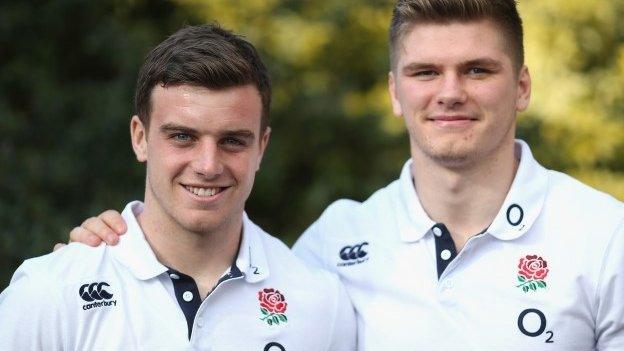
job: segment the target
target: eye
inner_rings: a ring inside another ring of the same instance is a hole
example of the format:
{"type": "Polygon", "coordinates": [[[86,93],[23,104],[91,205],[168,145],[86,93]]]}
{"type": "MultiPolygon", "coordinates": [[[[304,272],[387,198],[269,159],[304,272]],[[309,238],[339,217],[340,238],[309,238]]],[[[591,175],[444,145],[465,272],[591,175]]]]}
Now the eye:
{"type": "Polygon", "coordinates": [[[170,139],[180,143],[187,143],[191,141],[192,141],[192,137],[190,134],[184,133],[175,133],[171,135],[170,134],[170,139]]]}
{"type": "Polygon", "coordinates": [[[411,75],[417,78],[425,80],[434,78],[434,77],[438,75],[438,74],[436,71],[432,70],[419,70],[421,71],[416,71],[411,75]]]}
{"type": "Polygon", "coordinates": [[[234,147],[241,147],[246,145],[244,141],[238,138],[232,137],[225,137],[227,138],[223,138],[222,143],[224,145],[234,147]]]}
{"type": "Polygon", "coordinates": [[[491,73],[491,70],[485,68],[479,67],[472,67],[468,69],[468,75],[474,76],[477,77],[482,77],[487,75],[491,73]]]}

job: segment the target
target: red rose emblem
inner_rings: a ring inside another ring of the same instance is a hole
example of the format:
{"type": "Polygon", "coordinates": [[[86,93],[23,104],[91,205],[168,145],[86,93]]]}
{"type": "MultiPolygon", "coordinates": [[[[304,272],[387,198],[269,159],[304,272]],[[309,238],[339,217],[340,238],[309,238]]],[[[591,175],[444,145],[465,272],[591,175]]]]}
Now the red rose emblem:
{"type": "Polygon", "coordinates": [[[523,258],[521,258],[518,264],[518,274],[522,276],[528,280],[534,279],[535,280],[540,280],[544,279],[547,275],[549,271],[547,267],[547,262],[543,258],[536,255],[527,255],[523,258]]]}
{"type": "Polygon", "coordinates": [[[284,313],[287,308],[287,304],[283,295],[279,291],[272,288],[266,288],[258,291],[258,299],[260,302],[260,306],[265,309],[270,313],[284,313]]]}

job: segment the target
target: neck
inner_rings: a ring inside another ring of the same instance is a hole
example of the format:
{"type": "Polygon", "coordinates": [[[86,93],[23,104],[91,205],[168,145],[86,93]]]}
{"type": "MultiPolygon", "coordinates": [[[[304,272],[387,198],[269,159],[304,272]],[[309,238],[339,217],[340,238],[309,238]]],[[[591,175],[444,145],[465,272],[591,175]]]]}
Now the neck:
{"type": "Polygon", "coordinates": [[[158,259],[162,264],[192,277],[197,284],[202,297],[206,297],[208,293],[212,290],[221,276],[231,265],[237,253],[242,233],[242,214],[236,222],[214,231],[194,232],[184,229],[167,214],[146,194],[144,211],[137,218],[148,242],[158,259]]]}
{"type": "Polygon", "coordinates": [[[488,227],[492,222],[499,211],[513,181],[518,165],[514,151],[514,141],[498,149],[496,153],[471,165],[460,167],[447,167],[427,157],[413,148],[412,153],[413,162],[411,171],[417,193],[423,207],[430,218],[437,222],[444,223],[450,232],[458,251],[462,249],[468,239],[488,227]]]}

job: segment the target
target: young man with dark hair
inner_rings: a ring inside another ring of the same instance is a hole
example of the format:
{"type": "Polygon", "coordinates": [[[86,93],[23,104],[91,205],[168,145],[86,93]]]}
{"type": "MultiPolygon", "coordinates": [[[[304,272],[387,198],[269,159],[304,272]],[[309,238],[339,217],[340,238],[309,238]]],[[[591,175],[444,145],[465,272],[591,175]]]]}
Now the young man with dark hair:
{"type": "Polygon", "coordinates": [[[135,102],[136,113],[130,123],[132,145],[138,161],[146,163],[146,182],[144,203],[135,201],[128,204],[122,214],[129,230],[117,246],[90,247],[75,243],[52,254],[26,261],[16,272],[9,287],[0,295],[0,350],[23,350],[297,350],[304,344],[306,350],[355,350],[355,313],[338,278],[318,269],[308,268],[279,241],[252,223],[243,210],[269,138],[268,118],[271,92],[266,70],[253,46],[240,37],[213,25],[182,28],[149,53],[139,74],[135,102]]]}
{"type": "MultiPolygon", "coordinates": [[[[343,199],[333,203],[296,243],[293,251],[309,263],[337,273],[345,285],[357,311],[360,348],[368,350],[624,350],[624,204],[561,173],[544,169],[533,157],[527,144],[515,138],[516,114],[529,105],[531,82],[529,72],[523,61],[522,26],[514,0],[399,0],[395,7],[391,25],[391,67],[389,83],[393,112],[404,119],[410,138],[411,159],[404,165],[400,178],[361,203],[343,199]]],[[[118,225],[118,219],[110,213],[73,232],[73,238],[85,240],[95,232],[104,237],[96,225],[118,225]]]]}

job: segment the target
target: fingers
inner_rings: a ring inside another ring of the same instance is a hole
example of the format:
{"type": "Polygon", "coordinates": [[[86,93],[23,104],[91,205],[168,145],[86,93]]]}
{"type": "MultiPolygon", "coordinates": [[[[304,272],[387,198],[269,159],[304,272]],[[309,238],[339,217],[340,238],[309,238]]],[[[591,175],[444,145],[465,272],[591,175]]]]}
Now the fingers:
{"type": "MultiPolygon", "coordinates": [[[[104,240],[92,231],[83,227],[78,227],[74,227],[70,232],[70,242],[79,242],[94,247],[99,245],[104,240]]],[[[83,226],[84,226],[87,221],[97,218],[93,217],[82,223],[83,226]]],[[[93,227],[93,224],[90,226],[93,227]]],[[[99,230],[102,231],[102,229],[99,230]]]]}
{"type": "Polygon", "coordinates": [[[125,233],[127,229],[126,224],[122,217],[120,213],[114,210],[107,210],[98,216],[98,218],[102,219],[106,225],[116,232],[119,236],[125,233]]]}
{"type": "Polygon", "coordinates": [[[115,245],[118,241],[118,235],[101,217],[90,217],[82,223],[80,227],[74,228],[70,233],[70,241],[77,241],[92,246],[97,246],[103,241],[110,245],[115,245]]]}
{"type": "Polygon", "coordinates": [[[66,244],[62,243],[56,243],[53,248],[53,252],[54,252],[66,246],[66,244]]]}
{"type": "Polygon", "coordinates": [[[80,227],[75,227],[70,233],[70,241],[78,242],[92,246],[98,246],[103,241],[110,245],[116,245],[119,240],[119,236],[125,233],[127,229],[125,222],[119,213],[113,210],[108,210],[95,217],[91,217],[84,221],[80,227]]]}

